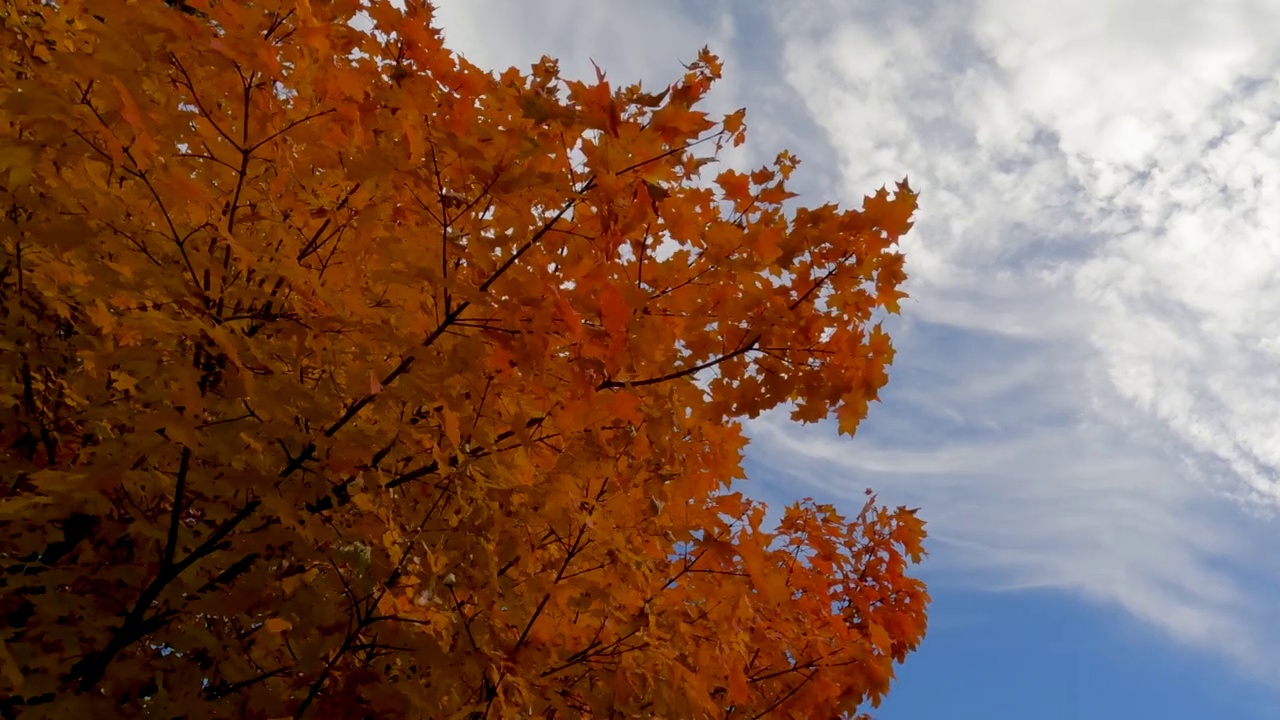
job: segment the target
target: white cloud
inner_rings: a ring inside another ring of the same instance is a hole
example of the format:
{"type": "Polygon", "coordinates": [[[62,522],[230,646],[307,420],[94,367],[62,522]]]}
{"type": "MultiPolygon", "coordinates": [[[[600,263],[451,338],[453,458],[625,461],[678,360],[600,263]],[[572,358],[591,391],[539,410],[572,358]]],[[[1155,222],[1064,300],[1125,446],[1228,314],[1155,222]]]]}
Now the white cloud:
{"type": "Polygon", "coordinates": [[[1277,581],[1254,570],[1242,575],[1237,563],[1265,552],[1251,535],[1258,523],[1240,520],[1238,505],[1210,496],[1186,468],[1178,446],[1146,423],[1126,423],[1127,417],[1082,406],[1074,392],[1086,382],[1078,363],[1084,353],[1060,346],[1064,362],[1044,364],[1040,342],[972,334],[947,346],[950,368],[923,354],[938,345],[937,329],[907,324],[897,333],[904,360],[862,435],[853,440],[838,438],[829,425],[798,430],[779,412],[752,424],[753,469],[772,495],[810,493],[856,506],[865,487],[876,489],[885,503],[921,506],[931,534],[929,580],[995,590],[1055,589],[1118,606],[1180,640],[1218,650],[1255,669],[1276,667],[1268,638],[1274,615],[1255,591],[1277,581]]]}
{"type": "Polygon", "coordinates": [[[639,80],[660,88],[683,73],[680,63],[693,60],[704,44],[729,45],[734,32],[732,16],[720,11],[724,0],[700,3],[700,15],[689,15],[677,2],[637,3],[620,0],[545,0],[537,3],[520,0],[437,0],[436,24],[444,29],[447,45],[481,67],[500,70],[514,65],[525,70],[545,53],[558,58],[565,77],[594,79],[593,60],[617,84],[639,80]]]}
{"type": "Polygon", "coordinates": [[[1280,498],[1280,139],[1280,4],[1272,0],[1082,0],[1078,2],[802,0],[786,3],[634,3],[567,0],[548,2],[445,0],[439,17],[451,42],[483,66],[527,65],[544,52],[564,57],[567,74],[588,76],[591,56],[616,79],[665,83],[706,42],[726,56],[728,77],[715,102],[748,106],[753,152],[764,158],[786,145],[807,161],[798,175],[805,198],[848,202],[907,173],[923,195],[919,223],[905,242],[913,301],[897,326],[901,354],[888,391],[857,441],[836,441],[827,427],[797,429],[769,417],[753,425],[750,457],[794,481],[817,477],[825,494],[858,493],[866,486],[919,506],[940,540],[934,570],[993,588],[1050,587],[1118,605],[1178,639],[1223,651],[1254,668],[1280,669],[1273,630],[1280,615],[1261,599],[1280,579],[1254,561],[1268,554],[1275,528],[1242,510],[1270,511],[1280,498]]]}
{"type": "MultiPolygon", "coordinates": [[[[1280,89],[1266,78],[1279,71],[1280,4],[1095,0],[1070,4],[985,0],[940,14],[915,15],[866,3],[847,6],[798,3],[781,12],[788,57],[785,73],[839,154],[846,179],[856,188],[908,170],[924,189],[922,219],[906,244],[917,318],[1031,342],[1019,356],[959,366],[952,353],[920,346],[936,356],[919,361],[962,387],[989,373],[1022,375],[1021,393],[962,403],[952,412],[968,421],[988,413],[1017,416],[1019,407],[1056,407],[1075,419],[1064,425],[1033,416],[1026,427],[997,421],[1001,432],[893,452],[880,442],[837,445],[830,461],[871,481],[917,494],[938,531],[962,547],[948,561],[977,563],[1012,585],[1065,587],[1119,605],[1179,637],[1278,668],[1276,654],[1261,659],[1253,633],[1278,619],[1260,605],[1255,586],[1275,578],[1224,574],[1225,557],[1256,557],[1264,548],[1239,530],[1239,508],[1214,502],[1211,491],[1271,508],[1280,495],[1280,362],[1280,207],[1280,153],[1277,148],[1280,89]],[[1152,447],[1135,443],[1139,435],[1158,440],[1152,447]]],[[[775,444],[818,442],[813,434],[774,429],[763,434],[775,444]]],[[[942,384],[924,402],[944,402],[955,386],[942,384]]],[[[821,451],[795,444],[799,457],[821,451]]]]}

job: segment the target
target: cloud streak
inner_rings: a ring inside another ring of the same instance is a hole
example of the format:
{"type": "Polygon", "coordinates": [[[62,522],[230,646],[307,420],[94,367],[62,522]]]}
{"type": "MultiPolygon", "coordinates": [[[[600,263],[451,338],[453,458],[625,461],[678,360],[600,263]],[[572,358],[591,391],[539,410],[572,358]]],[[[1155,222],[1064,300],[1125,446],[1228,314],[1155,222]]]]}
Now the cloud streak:
{"type": "Polygon", "coordinates": [[[1208,490],[1268,510],[1276,503],[1280,462],[1280,388],[1268,368],[1276,366],[1280,219],[1275,206],[1280,87],[1264,78],[1275,71],[1275,4],[1223,2],[1208,6],[1146,0],[1058,5],[989,0],[921,14],[922,3],[884,13],[874,5],[791,5],[776,18],[787,47],[784,74],[838,153],[847,188],[874,185],[908,169],[925,191],[921,222],[906,244],[916,304],[919,373],[945,377],[932,383],[894,376],[922,419],[931,408],[948,407],[960,423],[992,424],[999,430],[902,449],[888,437],[824,452],[803,442],[830,442],[776,428],[756,435],[765,444],[791,448],[793,457],[827,457],[833,466],[918,496],[945,541],[950,565],[973,564],[1007,587],[1059,587],[1115,603],[1183,640],[1222,650],[1266,673],[1280,668],[1256,633],[1276,620],[1259,600],[1258,588],[1275,586],[1271,574],[1227,572],[1228,558],[1262,557],[1260,531],[1242,532],[1239,507],[1214,501],[1208,490]],[[929,324],[986,336],[991,357],[955,357],[952,337],[929,324]]]}

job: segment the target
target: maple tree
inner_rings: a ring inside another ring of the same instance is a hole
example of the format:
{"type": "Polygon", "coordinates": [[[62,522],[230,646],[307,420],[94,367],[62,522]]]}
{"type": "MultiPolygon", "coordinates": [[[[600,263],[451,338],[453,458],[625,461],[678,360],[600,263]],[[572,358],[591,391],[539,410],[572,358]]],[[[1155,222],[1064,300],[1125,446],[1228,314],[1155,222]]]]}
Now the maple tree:
{"type": "Polygon", "coordinates": [[[798,162],[787,153],[754,172],[712,171],[717,152],[744,139],[743,111],[715,120],[696,108],[722,69],[706,50],[663,92],[561,79],[555,61],[493,75],[446,50],[426,4],[377,0],[5,1],[0,24],[0,530],[0,714],[21,717],[733,718],[850,716],[886,693],[894,669],[924,634],[926,590],[905,572],[922,554],[923,525],[913,512],[868,503],[854,519],[807,500],[766,526],[765,507],[731,488],[741,476],[742,419],[790,403],[797,422],[837,415],[841,432],[852,433],[885,382],[893,348],[872,314],[896,309],[904,273],[895,241],[909,229],[916,197],[905,182],[869,197],[860,210],[790,208],[786,181],[798,162]]]}

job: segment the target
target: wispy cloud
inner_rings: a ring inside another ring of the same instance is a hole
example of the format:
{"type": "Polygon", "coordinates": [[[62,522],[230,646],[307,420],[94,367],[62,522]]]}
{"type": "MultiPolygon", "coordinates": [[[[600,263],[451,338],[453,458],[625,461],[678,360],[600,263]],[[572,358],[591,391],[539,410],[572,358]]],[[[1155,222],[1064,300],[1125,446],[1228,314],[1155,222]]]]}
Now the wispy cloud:
{"type": "Polygon", "coordinates": [[[1275,528],[1259,519],[1280,495],[1280,214],[1280,4],[1267,0],[1084,0],[1073,3],[917,0],[902,3],[826,0],[637,4],[575,0],[547,2],[445,0],[440,18],[451,43],[485,66],[526,65],[544,52],[563,57],[569,73],[587,75],[592,57],[616,79],[664,83],[704,43],[726,55],[729,82],[715,98],[727,109],[746,104],[759,160],[786,146],[804,157],[799,188],[809,198],[855,203],[862,194],[907,174],[923,193],[919,224],[905,242],[913,301],[895,326],[900,352],[889,390],[856,441],[837,440],[829,427],[796,428],[771,415],[752,425],[751,462],[791,485],[810,479],[828,496],[877,487],[887,497],[923,506],[937,541],[932,571],[994,589],[1053,587],[1119,606],[1180,640],[1220,650],[1263,672],[1280,670],[1274,630],[1280,615],[1261,599],[1280,579],[1263,565],[1275,528]]]}
{"type": "Polygon", "coordinates": [[[992,590],[1053,589],[1116,605],[1180,640],[1220,651],[1261,673],[1276,667],[1268,636],[1276,615],[1261,601],[1260,588],[1274,586],[1275,578],[1247,564],[1266,555],[1235,503],[1212,497],[1188,470],[1179,446],[1163,432],[1080,402],[1083,377],[1066,346],[1062,360],[1050,365],[1041,342],[916,322],[904,323],[897,334],[901,360],[881,404],[857,439],[838,438],[832,427],[794,428],[783,413],[770,414],[752,425],[752,469],[770,495],[809,493],[856,504],[864,487],[878,490],[883,501],[922,507],[931,532],[930,580],[992,590]]]}
{"type": "Polygon", "coordinates": [[[1280,459],[1280,392],[1267,366],[1274,366],[1278,294],[1270,286],[1279,269],[1280,219],[1268,204],[1280,175],[1272,132],[1280,112],[1278,86],[1257,80],[1276,70],[1274,3],[1091,2],[1063,5],[991,1],[942,8],[792,5],[778,18],[788,50],[785,77],[824,128],[849,183],[866,186],[909,169],[926,193],[921,222],[908,242],[915,317],[984,338],[985,356],[956,355],[957,339],[921,326],[922,341],[902,353],[944,380],[913,383],[910,371],[897,378],[920,418],[945,406],[962,422],[988,422],[999,428],[902,450],[887,440],[842,445],[838,465],[858,471],[871,458],[878,470],[860,475],[919,494],[942,537],[960,547],[949,562],[983,565],[1008,585],[1065,587],[1120,606],[1182,638],[1276,667],[1252,638],[1272,620],[1254,591],[1274,579],[1227,573],[1228,557],[1257,556],[1262,546],[1239,530],[1239,508],[1214,502],[1207,488],[1268,506],[1275,500],[1280,459]]]}

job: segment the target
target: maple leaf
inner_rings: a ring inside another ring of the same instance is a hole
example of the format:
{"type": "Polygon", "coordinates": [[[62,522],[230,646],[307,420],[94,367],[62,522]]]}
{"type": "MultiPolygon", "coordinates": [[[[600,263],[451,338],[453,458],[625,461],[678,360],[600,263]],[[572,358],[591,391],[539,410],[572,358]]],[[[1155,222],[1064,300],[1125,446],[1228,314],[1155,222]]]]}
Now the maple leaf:
{"type": "Polygon", "coordinates": [[[853,518],[808,501],[787,507],[775,527],[765,527],[766,507],[741,495],[743,419],[789,404],[800,421],[834,417],[851,433],[886,380],[893,349],[874,313],[897,308],[905,272],[893,245],[909,228],[917,197],[905,181],[854,209],[785,207],[796,159],[784,151],[766,168],[703,179],[725,139],[745,140],[745,110],[714,123],[699,105],[724,68],[706,48],[663,92],[563,78],[554,60],[493,76],[448,50],[425,2],[130,2],[11,3],[0,17],[0,190],[8,209],[0,218],[0,465],[0,555],[11,580],[1,588],[0,707],[24,717],[695,717],[825,717],[849,715],[887,693],[894,668],[923,638],[928,593],[908,572],[923,555],[924,524],[914,512],[868,504],[853,518]]]}

